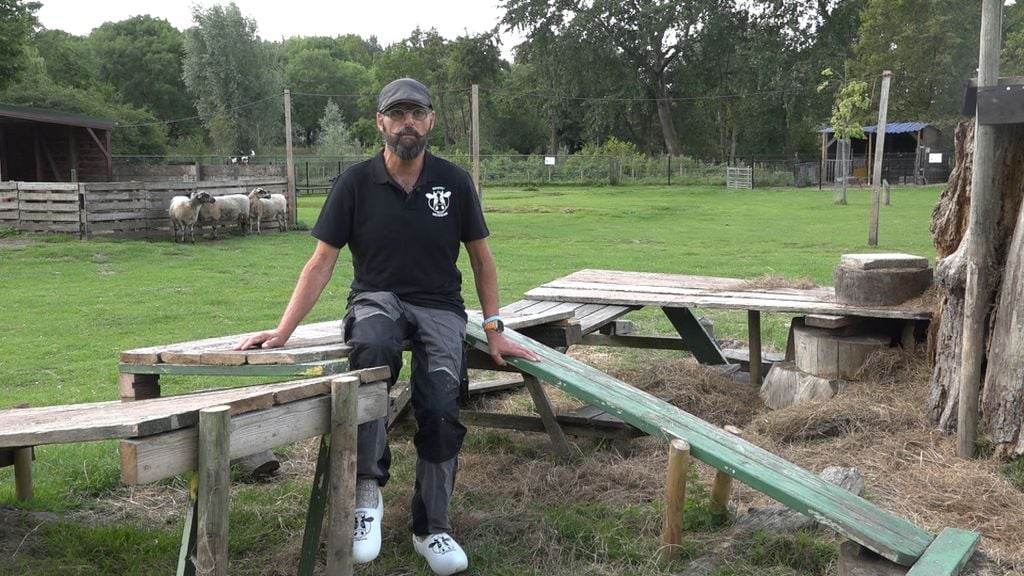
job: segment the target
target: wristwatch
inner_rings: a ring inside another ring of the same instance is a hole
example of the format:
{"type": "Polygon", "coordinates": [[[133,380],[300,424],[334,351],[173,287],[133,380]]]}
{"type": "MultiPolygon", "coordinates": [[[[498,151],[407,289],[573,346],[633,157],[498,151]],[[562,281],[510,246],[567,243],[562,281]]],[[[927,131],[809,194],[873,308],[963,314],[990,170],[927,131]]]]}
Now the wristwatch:
{"type": "Polygon", "coordinates": [[[492,316],[482,321],[482,327],[484,331],[491,330],[500,333],[504,331],[504,325],[502,319],[498,316],[492,316]]]}

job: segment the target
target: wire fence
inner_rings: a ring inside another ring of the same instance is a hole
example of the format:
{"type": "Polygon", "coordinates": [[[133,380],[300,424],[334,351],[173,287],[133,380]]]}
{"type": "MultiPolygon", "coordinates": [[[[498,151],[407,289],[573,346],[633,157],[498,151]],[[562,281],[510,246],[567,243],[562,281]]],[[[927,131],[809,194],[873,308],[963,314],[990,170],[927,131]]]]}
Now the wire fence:
{"type": "MultiPolygon", "coordinates": [[[[480,163],[481,186],[514,186],[531,187],[551,185],[575,185],[598,186],[630,184],[726,186],[728,167],[742,167],[751,169],[752,186],[757,188],[774,187],[803,187],[831,185],[835,182],[835,159],[829,159],[823,166],[820,160],[802,161],[798,158],[761,157],[747,158],[732,163],[666,156],[612,156],[576,154],[572,155],[482,155],[480,163]]],[[[337,177],[354,164],[368,159],[370,155],[331,157],[304,155],[294,159],[297,192],[301,194],[325,194],[337,177]]],[[[266,156],[254,155],[243,164],[233,163],[218,156],[123,156],[115,157],[116,165],[218,165],[233,164],[232,169],[238,172],[278,166],[283,170],[286,160],[284,156],[266,156]]],[[[473,170],[471,158],[467,153],[439,154],[472,174],[473,170]]]]}

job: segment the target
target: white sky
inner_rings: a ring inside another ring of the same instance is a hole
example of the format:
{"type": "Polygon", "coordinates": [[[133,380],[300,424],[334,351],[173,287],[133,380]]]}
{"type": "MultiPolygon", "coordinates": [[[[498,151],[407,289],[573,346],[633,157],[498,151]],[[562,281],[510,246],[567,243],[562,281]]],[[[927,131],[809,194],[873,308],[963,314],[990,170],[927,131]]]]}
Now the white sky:
{"type": "MultiPolygon", "coordinates": [[[[388,0],[383,2],[342,0],[329,1],[303,0],[234,0],[243,15],[257,21],[259,37],[275,41],[294,36],[335,36],[353,33],[365,38],[375,34],[381,46],[385,47],[406,37],[418,26],[425,30],[435,28],[442,37],[452,40],[461,35],[482,33],[493,28],[504,15],[498,0],[388,0]]],[[[149,15],[166,20],[180,31],[192,26],[191,9],[193,5],[208,7],[219,4],[226,5],[230,1],[144,0],[41,0],[42,6],[35,14],[46,29],[59,29],[75,35],[86,35],[105,22],[122,20],[138,15],[149,15]]],[[[511,59],[511,48],[521,41],[521,37],[503,35],[502,54],[507,59],[511,59]]]]}

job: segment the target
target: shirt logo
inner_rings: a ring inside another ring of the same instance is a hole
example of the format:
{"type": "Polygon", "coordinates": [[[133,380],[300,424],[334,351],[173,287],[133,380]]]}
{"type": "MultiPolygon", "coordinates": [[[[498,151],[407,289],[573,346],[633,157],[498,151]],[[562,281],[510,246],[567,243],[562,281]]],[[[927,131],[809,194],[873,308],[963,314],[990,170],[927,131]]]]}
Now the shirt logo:
{"type": "Polygon", "coordinates": [[[434,186],[429,193],[425,194],[429,206],[435,217],[443,217],[447,216],[450,203],[451,192],[446,190],[443,186],[434,186]]]}

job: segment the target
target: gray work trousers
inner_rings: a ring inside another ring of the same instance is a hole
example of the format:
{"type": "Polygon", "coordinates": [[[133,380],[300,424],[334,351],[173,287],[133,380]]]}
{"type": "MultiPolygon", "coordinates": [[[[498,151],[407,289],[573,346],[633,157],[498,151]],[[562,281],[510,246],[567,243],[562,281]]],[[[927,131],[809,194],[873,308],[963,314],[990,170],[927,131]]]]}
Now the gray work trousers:
{"type": "MultiPolygon", "coordinates": [[[[401,368],[403,343],[409,341],[412,349],[411,402],[418,428],[414,439],[417,455],[415,488],[412,499],[410,529],[419,536],[451,531],[448,514],[457,468],[457,454],[461,448],[466,429],[458,420],[458,403],[463,357],[465,319],[456,312],[412,305],[401,301],[395,294],[388,292],[360,292],[350,296],[344,326],[346,342],[352,347],[349,359],[350,368],[355,369],[386,365],[392,370],[389,385],[394,383],[401,368]]],[[[387,418],[383,418],[359,425],[358,438],[357,475],[361,478],[376,478],[382,487],[388,481],[391,456],[387,441],[387,418]]]]}

